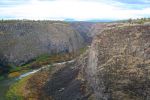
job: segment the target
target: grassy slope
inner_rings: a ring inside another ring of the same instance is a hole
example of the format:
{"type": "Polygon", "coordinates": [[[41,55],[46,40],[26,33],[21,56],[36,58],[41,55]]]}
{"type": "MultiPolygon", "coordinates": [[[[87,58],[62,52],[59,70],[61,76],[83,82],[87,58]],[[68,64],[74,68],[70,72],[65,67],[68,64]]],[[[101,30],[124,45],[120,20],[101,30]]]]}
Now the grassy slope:
{"type": "Polygon", "coordinates": [[[104,31],[98,38],[97,41],[98,47],[99,56],[98,54],[99,72],[99,77],[103,77],[100,79],[103,81],[103,85],[102,83],[100,84],[105,86],[105,94],[107,94],[114,100],[148,100],[150,91],[149,92],[150,86],[149,87],[150,79],[150,73],[149,75],[150,67],[150,62],[149,57],[150,51],[149,47],[150,43],[150,39],[149,35],[150,31],[149,30],[150,26],[148,25],[139,25],[137,26],[128,26],[120,28],[117,28],[109,30],[104,31]]]}
{"type": "Polygon", "coordinates": [[[12,85],[6,95],[6,100],[24,100],[24,98],[25,92],[24,94],[26,83],[27,85],[27,81],[31,76],[32,75],[29,76],[24,78],[12,85]]]}

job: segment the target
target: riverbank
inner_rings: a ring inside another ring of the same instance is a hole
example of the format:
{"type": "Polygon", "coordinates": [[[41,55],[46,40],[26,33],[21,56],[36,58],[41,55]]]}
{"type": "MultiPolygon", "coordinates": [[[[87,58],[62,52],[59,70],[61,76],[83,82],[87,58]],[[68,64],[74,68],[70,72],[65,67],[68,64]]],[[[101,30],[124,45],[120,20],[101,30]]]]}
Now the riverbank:
{"type": "MultiPolygon", "coordinates": [[[[6,94],[7,94],[7,98],[14,98],[14,95],[18,94],[18,95],[23,93],[20,91],[23,91],[21,87],[25,86],[25,85],[27,81],[32,75],[33,74],[34,74],[42,70],[45,70],[51,68],[53,66],[63,65],[67,64],[72,63],[76,60],[74,59],[72,60],[59,63],[55,63],[50,65],[46,65],[40,68],[36,69],[33,70],[23,74],[16,78],[12,78],[8,79],[7,83],[11,83],[9,84],[5,84],[5,81],[4,84],[0,84],[3,89],[4,90],[0,91],[0,93],[3,93],[1,94],[0,95],[1,96],[0,100],[6,100],[4,99],[6,94]]],[[[21,98],[19,95],[18,98],[21,98]]]]}

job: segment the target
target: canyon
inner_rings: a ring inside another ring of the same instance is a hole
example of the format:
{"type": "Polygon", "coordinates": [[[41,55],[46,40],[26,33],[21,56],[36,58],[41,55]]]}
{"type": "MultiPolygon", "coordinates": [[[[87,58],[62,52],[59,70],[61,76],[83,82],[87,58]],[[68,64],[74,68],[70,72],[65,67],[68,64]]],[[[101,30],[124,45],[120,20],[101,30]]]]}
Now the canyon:
{"type": "Polygon", "coordinates": [[[5,67],[10,65],[17,66],[21,66],[25,64],[33,61],[38,57],[44,54],[48,55],[59,54],[66,54],[70,53],[76,55],[71,58],[71,62],[69,58],[64,62],[51,63],[47,65],[41,65],[37,67],[38,71],[24,77],[19,80],[14,84],[10,87],[6,95],[8,100],[149,100],[150,96],[150,52],[150,24],[142,24],[123,22],[102,23],[82,22],[71,22],[49,21],[5,21],[1,22],[0,29],[0,65],[2,70],[5,70],[5,67]],[[83,48],[85,48],[80,54],[79,51],[83,48]],[[20,89],[15,88],[20,86],[20,89]]]}

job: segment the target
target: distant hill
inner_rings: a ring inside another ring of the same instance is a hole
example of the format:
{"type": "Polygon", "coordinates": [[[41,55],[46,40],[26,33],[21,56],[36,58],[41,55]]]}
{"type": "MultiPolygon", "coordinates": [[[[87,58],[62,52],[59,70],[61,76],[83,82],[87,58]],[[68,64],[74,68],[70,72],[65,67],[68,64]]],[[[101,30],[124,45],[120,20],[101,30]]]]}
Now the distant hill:
{"type": "Polygon", "coordinates": [[[104,19],[92,19],[80,21],[73,19],[66,19],[63,21],[70,22],[94,22],[92,23],[99,22],[112,22],[116,20],[104,19]]]}

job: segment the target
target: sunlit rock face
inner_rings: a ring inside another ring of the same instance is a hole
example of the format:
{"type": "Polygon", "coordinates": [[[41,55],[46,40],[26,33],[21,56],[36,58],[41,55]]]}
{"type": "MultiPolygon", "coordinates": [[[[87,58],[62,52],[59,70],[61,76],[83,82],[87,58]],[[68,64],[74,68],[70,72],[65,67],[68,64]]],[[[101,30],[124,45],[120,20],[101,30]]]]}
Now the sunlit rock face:
{"type": "Polygon", "coordinates": [[[85,76],[88,81],[90,88],[91,86],[94,94],[94,98],[93,99],[99,100],[103,99],[101,100],[107,100],[107,98],[106,94],[103,93],[103,91],[105,87],[103,83],[103,81],[101,77],[99,77],[98,66],[98,50],[97,41],[94,40],[92,43],[91,47],[89,49],[89,54],[86,56],[88,56],[88,60],[87,65],[85,68],[85,74],[86,72],[85,76]]]}

